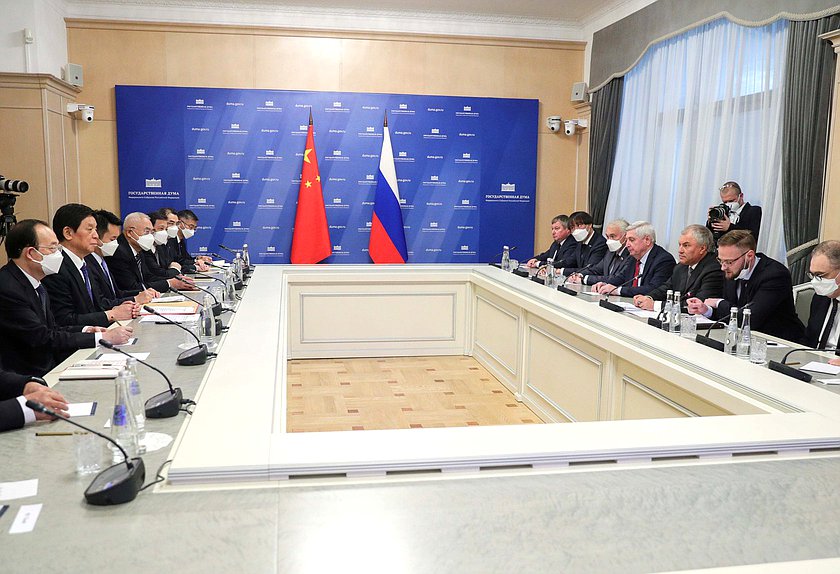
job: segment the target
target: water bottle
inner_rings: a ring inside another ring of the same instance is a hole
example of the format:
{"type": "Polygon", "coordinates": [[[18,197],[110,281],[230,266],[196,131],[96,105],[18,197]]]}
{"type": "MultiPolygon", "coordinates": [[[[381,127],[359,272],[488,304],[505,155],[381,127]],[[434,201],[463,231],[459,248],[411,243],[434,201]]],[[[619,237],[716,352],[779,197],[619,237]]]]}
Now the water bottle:
{"type": "Polygon", "coordinates": [[[236,282],[241,282],[243,279],[243,264],[240,252],[236,254],[233,264],[233,268],[234,278],[236,282]]]}
{"type": "Polygon", "coordinates": [[[678,291],[674,291],[671,309],[671,315],[669,325],[669,330],[671,333],[680,334],[681,307],[681,293],[678,291]]]}
{"type": "Polygon", "coordinates": [[[244,271],[247,273],[250,269],[250,260],[248,248],[248,243],[243,244],[242,254],[242,258],[244,267],[244,271]]]}
{"type": "Polygon", "coordinates": [[[505,271],[510,271],[510,250],[509,246],[505,245],[503,249],[501,264],[501,269],[505,271]]]}
{"type": "Polygon", "coordinates": [[[735,355],[737,351],[738,329],[738,321],[737,319],[738,307],[731,307],[730,314],[730,318],[727,326],[726,337],[724,345],[724,351],[728,354],[735,355]]]}
{"type": "Polygon", "coordinates": [[[232,309],[235,307],[236,297],[235,280],[232,272],[230,269],[226,269],[224,273],[225,279],[224,281],[225,285],[224,289],[223,306],[228,309],[232,309]]]}
{"type": "Polygon", "coordinates": [[[546,272],[545,285],[551,289],[555,289],[557,285],[556,276],[553,258],[548,258],[547,261],[546,272]]]}
{"type": "Polygon", "coordinates": [[[137,359],[132,357],[127,359],[125,367],[129,374],[128,385],[130,405],[135,418],[138,448],[138,454],[143,454],[145,451],[145,438],[146,433],[145,428],[145,407],[142,398],[141,390],[137,373],[137,359]]]}
{"type": "MultiPolygon", "coordinates": [[[[130,458],[136,457],[138,449],[137,439],[136,420],[131,408],[129,390],[129,373],[127,369],[122,369],[116,378],[115,389],[115,401],[111,423],[111,436],[126,452],[130,458]]],[[[123,459],[122,453],[117,449],[113,449],[113,463],[120,463],[123,459]]]]}
{"type": "Polygon", "coordinates": [[[201,343],[207,345],[209,350],[215,347],[215,319],[212,311],[212,307],[214,303],[210,294],[205,294],[199,317],[199,338],[201,343]]]}
{"type": "Polygon", "coordinates": [[[666,295],[661,314],[662,318],[662,329],[671,332],[670,323],[672,319],[673,294],[673,290],[667,290],[666,295]]]}
{"type": "Polygon", "coordinates": [[[738,337],[737,348],[737,358],[742,359],[749,360],[750,356],[751,336],[750,322],[751,314],[751,309],[744,309],[740,336],[738,337]]]}

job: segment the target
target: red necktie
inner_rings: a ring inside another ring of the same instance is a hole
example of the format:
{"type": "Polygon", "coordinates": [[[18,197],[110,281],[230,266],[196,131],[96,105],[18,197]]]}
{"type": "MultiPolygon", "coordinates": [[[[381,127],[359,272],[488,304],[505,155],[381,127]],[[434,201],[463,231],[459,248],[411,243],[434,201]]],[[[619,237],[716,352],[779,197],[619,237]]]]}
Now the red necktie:
{"type": "Polygon", "coordinates": [[[640,260],[637,260],[635,265],[634,278],[632,285],[634,287],[638,287],[639,285],[640,264],[640,260]]]}

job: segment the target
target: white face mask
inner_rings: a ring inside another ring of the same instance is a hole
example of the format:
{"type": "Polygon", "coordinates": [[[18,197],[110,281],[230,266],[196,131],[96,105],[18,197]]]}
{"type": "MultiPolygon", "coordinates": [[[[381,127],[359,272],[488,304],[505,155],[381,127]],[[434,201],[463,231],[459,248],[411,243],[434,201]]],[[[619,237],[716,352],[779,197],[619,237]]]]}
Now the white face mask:
{"type": "Polygon", "coordinates": [[[40,254],[44,257],[39,261],[32,260],[39,263],[45,275],[50,275],[58,273],[64,259],[61,251],[55,251],[57,252],[46,255],[40,254]]]}
{"type": "Polygon", "coordinates": [[[100,248],[104,256],[108,257],[113,256],[117,249],[118,249],[119,245],[118,241],[115,239],[107,243],[104,243],[100,248]]]}
{"type": "Polygon", "coordinates": [[[585,240],[589,233],[587,229],[583,228],[579,228],[572,231],[572,235],[576,241],[581,242],[585,240]]]}
{"type": "Polygon", "coordinates": [[[177,237],[178,231],[178,226],[176,225],[172,225],[168,227],[167,227],[166,231],[169,238],[173,238],[177,237]]]}
{"type": "Polygon", "coordinates": [[[732,202],[726,202],[725,205],[727,205],[732,212],[737,211],[740,207],[740,205],[738,201],[734,201],[732,202]]]}
{"type": "Polygon", "coordinates": [[[164,245],[167,241],[169,237],[168,233],[165,229],[160,231],[156,231],[153,235],[154,241],[157,245],[164,245]]]}
{"type": "Polygon", "coordinates": [[[738,275],[734,279],[735,281],[743,279],[745,279],[747,274],[748,272],[749,274],[751,262],[747,262],[746,259],[746,255],[745,257],[744,266],[738,275]]]}
{"type": "Polygon", "coordinates": [[[617,240],[611,239],[607,239],[606,243],[608,248],[610,252],[615,252],[619,250],[622,246],[621,242],[617,240]]]}
{"type": "Polygon", "coordinates": [[[187,239],[191,238],[194,235],[195,231],[191,229],[187,228],[184,228],[181,230],[184,238],[187,239]]]}
{"type": "Polygon", "coordinates": [[[814,292],[818,295],[827,297],[839,289],[840,289],[835,279],[830,279],[815,277],[810,282],[814,289],[814,292]]]}
{"type": "Polygon", "coordinates": [[[155,239],[152,234],[148,234],[137,237],[137,241],[140,247],[145,251],[149,251],[154,244],[155,239]]]}

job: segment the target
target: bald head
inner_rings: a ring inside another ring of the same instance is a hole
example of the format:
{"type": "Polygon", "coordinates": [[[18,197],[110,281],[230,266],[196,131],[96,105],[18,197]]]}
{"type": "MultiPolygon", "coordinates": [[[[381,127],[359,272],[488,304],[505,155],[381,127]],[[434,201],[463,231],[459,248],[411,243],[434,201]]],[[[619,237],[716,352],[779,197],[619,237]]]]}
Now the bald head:
{"type": "Polygon", "coordinates": [[[137,241],[139,237],[152,233],[153,229],[150,218],[145,214],[141,212],[133,212],[126,216],[123,223],[123,233],[131,246],[136,250],[140,249],[137,241]]]}

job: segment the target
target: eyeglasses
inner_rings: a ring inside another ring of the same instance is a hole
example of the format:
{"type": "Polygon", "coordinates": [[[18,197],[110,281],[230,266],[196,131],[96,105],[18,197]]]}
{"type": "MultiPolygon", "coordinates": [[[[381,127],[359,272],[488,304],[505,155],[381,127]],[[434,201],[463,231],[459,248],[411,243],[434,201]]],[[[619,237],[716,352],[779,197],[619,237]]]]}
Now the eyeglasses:
{"type": "Polygon", "coordinates": [[[63,251],[63,247],[59,244],[60,245],[37,245],[35,246],[37,250],[45,249],[49,250],[50,254],[63,251]]]}
{"type": "Polygon", "coordinates": [[[835,278],[825,277],[830,272],[816,273],[807,272],[806,275],[809,280],[817,279],[818,280],[836,280],[836,275],[835,278]]]}
{"type": "Polygon", "coordinates": [[[740,259],[744,257],[749,251],[743,253],[735,259],[722,259],[718,257],[717,260],[722,267],[728,267],[732,265],[740,259]]]}

